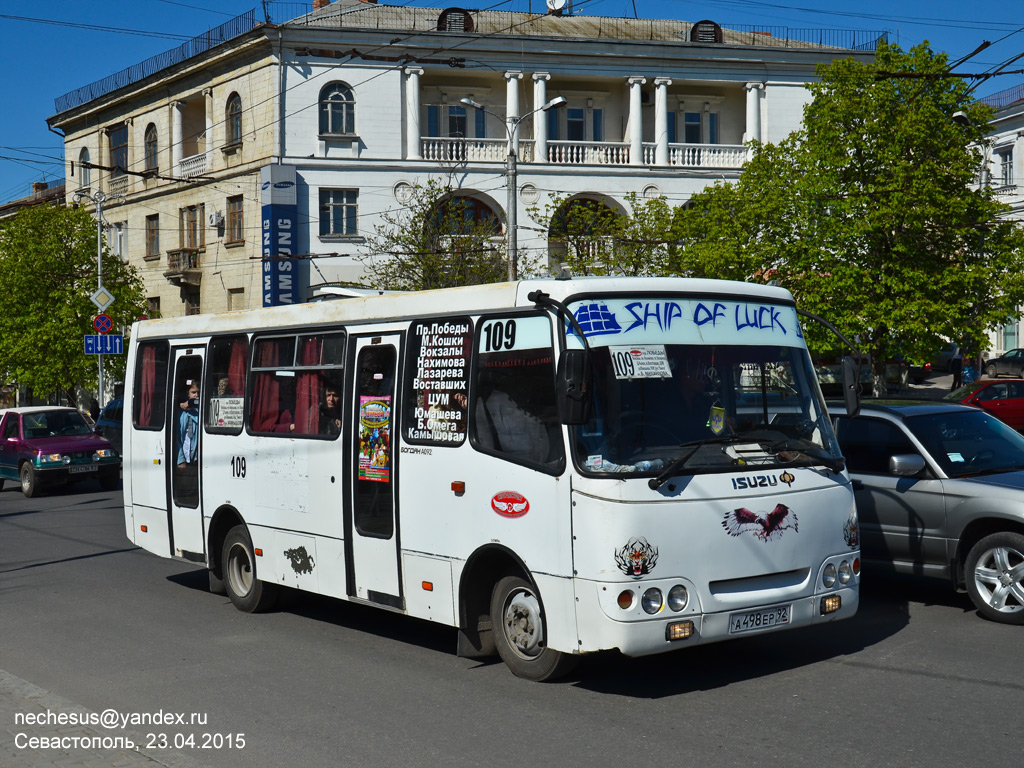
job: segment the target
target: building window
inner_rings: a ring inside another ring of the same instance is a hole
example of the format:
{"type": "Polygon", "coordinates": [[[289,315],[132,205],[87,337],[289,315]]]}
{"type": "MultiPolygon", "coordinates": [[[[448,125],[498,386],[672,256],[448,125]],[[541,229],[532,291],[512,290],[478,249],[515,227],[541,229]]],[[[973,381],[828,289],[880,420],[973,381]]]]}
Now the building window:
{"type": "Polygon", "coordinates": [[[598,108],[592,109],[592,123],[593,133],[592,140],[595,142],[600,142],[604,141],[603,126],[603,110],[598,108]]]}
{"type": "Polygon", "coordinates": [[[684,142],[690,144],[697,144],[702,142],[702,114],[699,112],[686,112],[684,115],[684,142]]]}
{"type": "Polygon", "coordinates": [[[160,307],[161,307],[160,297],[147,297],[147,318],[152,319],[161,317],[160,307]]]}
{"type": "Polygon", "coordinates": [[[90,154],[87,148],[82,148],[80,152],[78,161],[80,170],[79,183],[80,188],[87,190],[91,187],[91,179],[90,154]]]}
{"type": "Polygon", "coordinates": [[[354,124],[355,102],[352,89],[343,82],[333,82],[324,87],[320,94],[320,120],[319,131],[321,135],[355,135],[354,124]]]}
{"type": "Polygon", "coordinates": [[[109,236],[109,247],[112,254],[120,258],[124,258],[124,244],[125,222],[117,222],[110,225],[109,236]]]}
{"type": "Polygon", "coordinates": [[[708,115],[708,132],[707,143],[714,144],[719,144],[719,114],[711,111],[708,115]]]}
{"type": "Polygon", "coordinates": [[[440,137],[439,116],[439,106],[435,105],[427,105],[427,137],[440,137]]]}
{"type": "Polygon", "coordinates": [[[126,123],[108,129],[108,138],[110,155],[111,177],[117,177],[123,176],[128,166],[128,128],[126,123]]]}
{"type": "Polygon", "coordinates": [[[669,111],[667,114],[667,125],[668,143],[674,143],[677,141],[676,120],[677,115],[675,111],[669,111]]]}
{"type": "Polygon", "coordinates": [[[146,258],[159,257],[159,214],[146,216],[146,258]]]}
{"type": "Polygon", "coordinates": [[[205,247],[205,232],[203,218],[205,214],[205,205],[197,205],[181,209],[179,220],[179,239],[181,248],[198,249],[205,247]]]}
{"type": "Polygon", "coordinates": [[[243,217],[243,196],[235,196],[227,199],[227,242],[232,243],[242,242],[244,240],[243,217]]]}
{"type": "Polygon", "coordinates": [[[475,109],[475,138],[486,138],[486,113],[481,109],[475,109]]]}
{"type": "Polygon", "coordinates": [[[1002,329],[1002,349],[1007,350],[1018,348],[1018,324],[1015,322],[1004,325],[1002,329]]]}
{"type": "Polygon", "coordinates": [[[357,234],[357,204],[358,192],[354,190],[332,189],[321,189],[320,194],[320,236],[352,236],[357,234]]]}
{"type": "Polygon", "coordinates": [[[226,109],[227,144],[232,145],[241,143],[242,139],[242,104],[240,96],[236,93],[232,93],[227,102],[226,109]]]}
{"type": "Polygon", "coordinates": [[[548,128],[548,136],[549,140],[559,140],[559,110],[551,109],[547,112],[548,128]]]}
{"type": "Polygon", "coordinates": [[[568,109],[566,115],[566,139],[569,141],[585,141],[585,109],[568,109]]]}
{"type": "Polygon", "coordinates": [[[156,172],[158,169],[158,139],[156,126],[151,123],[146,129],[144,137],[145,161],[144,167],[147,172],[156,172]]]}
{"type": "Polygon", "coordinates": [[[185,307],[185,315],[196,315],[201,314],[200,297],[198,289],[194,290],[189,290],[184,293],[183,299],[185,307]]]}
{"type": "Polygon", "coordinates": [[[244,288],[228,288],[227,303],[227,307],[228,311],[245,309],[245,299],[244,288]]]}
{"type": "Polygon", "coordinates": [[[450,106],[448,109],[448,136],[455,138],[464,138],[467,134],[467,115],[465,107],[457,106],[450,106]]]}
{"type": "Polygon", "coordinates": [[[1013,167],[1013,155],[1012,150],[1001,152],[998,155],[1000,163],[1000,185],[1006,187],[1010,187],[1014,185],[1013,167]]]}

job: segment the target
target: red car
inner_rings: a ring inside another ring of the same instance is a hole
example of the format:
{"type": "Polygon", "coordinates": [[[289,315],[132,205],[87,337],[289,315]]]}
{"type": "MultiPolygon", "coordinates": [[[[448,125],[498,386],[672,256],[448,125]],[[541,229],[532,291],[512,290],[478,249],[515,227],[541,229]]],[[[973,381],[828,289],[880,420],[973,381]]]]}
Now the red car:
{"type": "Polygon", "coordinates": [[[1024,379],[1001,379],[999,380],[980,380],[951,392],[945,399],[960,402],[978,407],[995,416],[1013,428],[1019,430],[1024,430],[1024,379]]]}

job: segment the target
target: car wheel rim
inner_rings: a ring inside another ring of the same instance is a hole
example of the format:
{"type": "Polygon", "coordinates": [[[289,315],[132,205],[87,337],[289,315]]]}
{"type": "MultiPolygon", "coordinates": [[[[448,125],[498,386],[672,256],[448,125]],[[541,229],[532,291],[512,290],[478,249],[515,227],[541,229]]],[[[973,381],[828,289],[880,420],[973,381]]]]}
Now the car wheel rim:
{"type": "Polygon", "coordinates": [[[238,596],[243,597],[249,594],[253,584],[252,565],[245,547],[240,544],[234,544],[229,551],[227,567],[227,579],[233,592],[238,596]]]}
{"type": "Polygon", "coordinates": [[[977,590],[989,607],[1001,613],[1016,613],[1024,610],[1024,554],[1012,547],[996,547],[983,553],[975,568],[974,579],[977,590]]]}
{"type": "Polygon", "coordinates": [[[544,633],[539,602],[534,594],[527,590],[517,590],[507,598],[503,615],[503,628],[510,645],[517,654],[526,659],[534,659],[543,651],[544,633]]]}

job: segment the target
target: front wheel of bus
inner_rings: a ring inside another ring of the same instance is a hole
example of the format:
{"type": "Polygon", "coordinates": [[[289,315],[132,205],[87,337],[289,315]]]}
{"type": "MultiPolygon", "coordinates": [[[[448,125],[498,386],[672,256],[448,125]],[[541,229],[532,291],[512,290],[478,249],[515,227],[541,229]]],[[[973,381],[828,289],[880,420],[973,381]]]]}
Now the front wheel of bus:
{"type": "Polygon", "coordinates": [[[238,525],[231,529],[225,539],[222,552],[224,583],[228,596],[238,610],[249,613],[265,611],[272,607],[277,597],[277,585],[259,580],[256,567],[252,543],[244,525],[238,525]]]}
{"type": "Polygon", "coordinates": [[[515,675],[525,679],[540,681],[554,680],[570,672],[577,662],[577,657],[550,649],[546,644],[546,625],[536,587],[520,577],[509,576],[500,580],[493,590],[491,602],[491,616],[494,627],[495,643],[500,657],[515,675]]]}

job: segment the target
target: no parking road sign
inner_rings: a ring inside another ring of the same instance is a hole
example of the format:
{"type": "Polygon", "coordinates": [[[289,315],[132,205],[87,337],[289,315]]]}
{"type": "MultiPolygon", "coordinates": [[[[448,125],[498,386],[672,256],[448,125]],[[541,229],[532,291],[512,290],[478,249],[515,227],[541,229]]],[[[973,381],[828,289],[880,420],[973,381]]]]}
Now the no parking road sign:
{"type": "Polygon", "coordinates": [[[100,334],[104,334],[109,333],[112,329],[112,320],[107,314],[99,314],[94,318],[93,325],[95,330],[100,334]]]}

